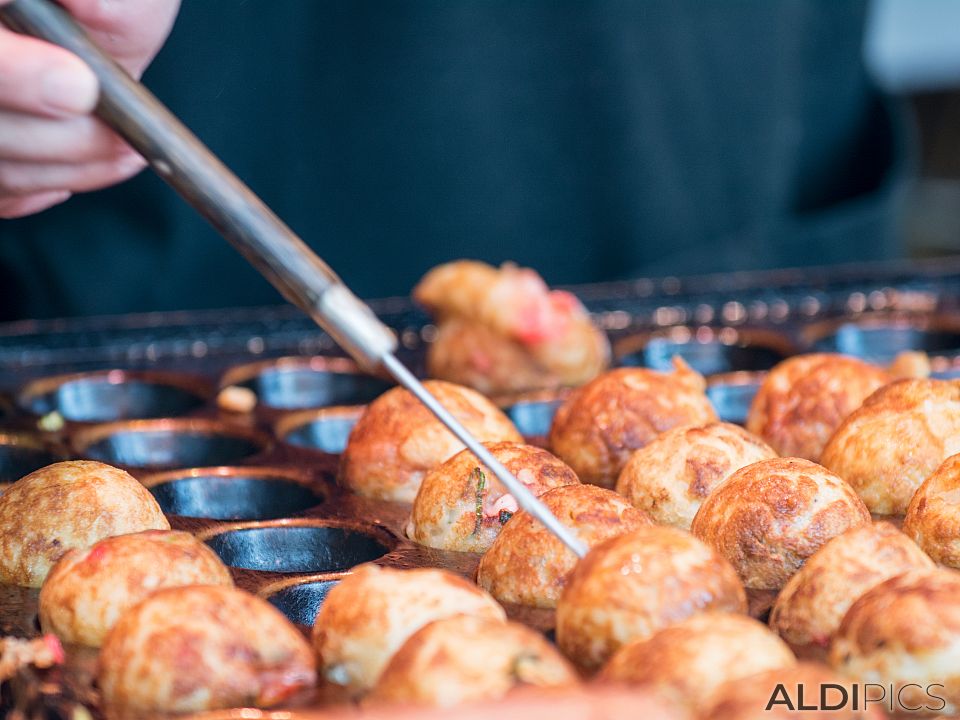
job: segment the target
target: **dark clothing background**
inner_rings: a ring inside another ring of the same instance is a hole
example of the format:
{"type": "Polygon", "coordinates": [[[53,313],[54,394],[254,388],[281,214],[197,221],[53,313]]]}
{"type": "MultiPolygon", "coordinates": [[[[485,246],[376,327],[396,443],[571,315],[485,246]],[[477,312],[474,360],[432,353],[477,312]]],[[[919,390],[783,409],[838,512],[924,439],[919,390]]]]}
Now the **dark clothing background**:
{"type": "MultiPolygon", "coordinates": [[[[680,274],[883,258],[897,255],[896,215],[904,155],[896,116],[870,86],[860,61],[866,2],[826,0],[538,0],[258,0],[186,0],[171,36],[144,81],[363,296],[406,294],[427,268],[460,257],[515,261],[538,268],[550,283],[585,282],[639,274],[680,274]]],[[[82,196],[39,216],[0,223],[0,316],[5,319],[275,303],[281,299],[236,253],[149,171],[122,186],[82,196]]]]}

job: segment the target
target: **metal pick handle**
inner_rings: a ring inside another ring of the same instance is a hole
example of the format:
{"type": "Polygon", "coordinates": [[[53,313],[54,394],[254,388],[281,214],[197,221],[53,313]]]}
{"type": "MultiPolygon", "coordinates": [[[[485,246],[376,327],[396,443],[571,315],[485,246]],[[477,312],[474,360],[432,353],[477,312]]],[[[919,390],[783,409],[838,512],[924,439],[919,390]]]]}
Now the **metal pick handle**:
{"type": "Polygon", "coordinates": [[[535,517],[580,558],[588,548],[565,526],[437,401],[396,357],[396,336],[346,286],[337,275],[163,105],[150,92],[101,51],[64,9],[49,0],[17,0],[0,8],[0,21],[12,29],[54,43],[72,52],[89,65],[101,83],[96,114],[148,160],[153,169],[248,259],[288,300],[308,314],[366,369],[385,368],[400,384],[416,396],[502,482],[523,509],[535,517]]]}

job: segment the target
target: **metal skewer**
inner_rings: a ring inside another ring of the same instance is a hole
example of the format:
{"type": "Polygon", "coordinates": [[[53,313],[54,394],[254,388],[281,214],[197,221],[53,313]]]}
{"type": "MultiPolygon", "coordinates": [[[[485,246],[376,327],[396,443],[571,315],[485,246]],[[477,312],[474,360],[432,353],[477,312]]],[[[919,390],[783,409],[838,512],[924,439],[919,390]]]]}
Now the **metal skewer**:
{"type": "Polygon", "coordinates": [[[521,507],[536,518],[580,558],[588,548],[446,410],[396,357],[397,342],[393,333],[346,286],[337,275],[151,93],[100,50],[65,10],[48,0],[18,0],[0,7],[0,20],[11,29],[43,39],[71,51],[89,65],[99,80],[100,94],[95,113],[147,159],[154,170],[246,257],[288,300],[308,314],[367,370],[383,368],[420,400],[505,486],[521,507]]]}

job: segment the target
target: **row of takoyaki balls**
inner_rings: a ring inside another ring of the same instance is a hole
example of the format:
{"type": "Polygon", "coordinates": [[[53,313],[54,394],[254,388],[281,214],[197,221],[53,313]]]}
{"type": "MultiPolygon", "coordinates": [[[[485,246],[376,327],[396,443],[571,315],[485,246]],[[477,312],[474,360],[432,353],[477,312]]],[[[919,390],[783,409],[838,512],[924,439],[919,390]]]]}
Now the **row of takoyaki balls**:
{"type": "MultiPolygon", "coordinates": [[[[836,632],[836,626],[857,596],[889,577],[916,565],[915,587],[895,590],[906,597],[949,596],[953,574],[930,570],[930,562],[893,528],[871,530],[867,510],[845,482],[818,465],[799,459],[778,459],[770,448],[737,427],[713,422],[656,435],[688,407],[707,407],[697,375],[683,368],[673,375],[642,370],[616,371],[596,381],[590,405],[604,409],[599,429],[580,421],[581,436],[606,441],[608,464],[616,453],[630,455],[629,442],[646,443],[621,473],[618,487],[646,513],[609,490],[579,483],[571,468],[545,451],[522,445],[509,423],[483,397],[444,383],[433,385],[444,404],[482,428],[506,429],[506,440],[490,448],[595,550],[570,574],[576,559],[522,512],[468,452],[437,465],[458,446],[398,389],[372,404],[352,437],[354,471],[380,455],[379,476],[419,486],[409,532],[415,540],[457,549],[488,551],[481,561],[478,581],[504,601],[557,607],[557,644],[582,669],[600,668],[623,646],[653,638],[656,632],[703,611],[744,612],[744,588],[776,592],[789,580],[771,617],[775,628],[800,652],[833,644],[832,659],[850,670],[887,662],[888,639],[881,640],[879,659],[869,655],[876,649],[836,632]],[[706,545],[683,530],[649,526],[651,520],[692,528],[706,545]],[[862,561],[854,573],[834,559],[846,556],[862,561]]],[[[70,462],[34,474],[16,484],[0,502],[2,580],[37,585],[54,559],[71,547],[86,547],[101,536],[167,525],[149,495],[127,475],[124,483],[103,482],[104,465],[70,462]],[[20,517],[36,514],[42,522],[24,526],[20,517]],[[124,495],[122,513],[109,501],[124,495]],[[124,519],[133,507],[133,525],[124,519]]],[[[133,622],[162,628],[157,634],[126,626],[122,636],[134,643],[102,654],[100,667],[132,667],[129,683],[100,678],[107,699],[133,707],[156,696],[171,710],[272,701],[309,682],[302,645],[278,684],[276,666],[246,648],[233,653],[258,668],[249,682],[242,673],[222,673],[231,683],[224,692],[210,690],[221,674],[190,672],[203,632],[180,620],[179,604],[201,619],[205,612],[187,601],[173,600],[133,622]],[[168,641],[182,646],[168,656],[143,649],[168,641]],[[150,679],[185,675],[179,682],[151,683],[150,679]],[[132,661],[142,649],[145,666],[132,661]]],[[[514,645],[483,645],[499,633],[479,628],[475,664],[448,662],[452,650],[443,630],[432,630],[417,651],[398,653],[400,669],[377,674],[372,697],[442,702],[497,694],[516,684],[567,682],[561,657],[525,630],[500,633],[514,645]],[[485,686],[476,677],[493,681],[497,689],[469,696],[456,682],[480,673],[462,686],[485,686]],[[436,670],[444,680],[430,679],[423,698],[412,687],[436,670]],[[509,661],[503,667],[486,665],[500,651],[509,661]],[[515,656],[529,646],[537,661],[515,656]]],[[[920,627],[919,639],[900,654],[903,668],[933,672],[914,656],[928,658],[932,636],[950,637],[950,602],[915,623],[916,599],[905,602],[900,626],[889,622],[888,610],[866,613],[856,626],[868,637],[920,627]]],[[[876,399],[890,392],[889,413],[912,412],[936,428],[951,411],[949,383],[915,381],[888,386],[866,403],[886,406],[876,399]]],[[[70,623],[81,626],[107,613],[81,601],[65,613],[69,620],[57,630],[53,611],[42,610],[45,625],[70,640],[70,623]]],[[[164,585],[138,561],[103,567],[141,590],[164,585]]],[[[321,666],[330,681],[351,683],[338,661],[328,669],[321,650],[321,666]]],[[[347,580],[330,594],[325,609],[340,592],[360,605],[347,580]]],[[[104,553],[95,548],[79,568],[100,567],[104,553]]],[[[229,602],[207,601],[216,626],[227,621],[214,609],[229,602]]],[[[719,662],[725,671],[752,665],[735,660],[719,662]]],[[[328,637],[322,610],[314,638],[328,637]]],[[[388,652],[390,633],[380,629],[375,633],[388,652]]],[[[660,664],[630,660],[618,665],[637,668],[660,664]]],[[[347,627],[378,627],[362,616],[347,627]]],[[[351,464],[349,447],[344,459],[344,480],[351,464]]],[[[472,637],[467,629],[457,628],[455,638],[472,637]]],[[[58,594],[45,587],[48,606],[58,594]]],[[[621,680],[614,668],[601,675],[621,680]]],[[[215,591],[190,591],[205,598],[215,591]]]]}
{"type": "MultiPolygon", "coordinates": [[[[940,563],[960,546],[960,511],[950,493],[960,482],[960,459],[943,462],[960,448],[958,384],[921,378],[895,381],[893,373],[841,355],[794,357],[771,372],[753,404],[750,423],[774,444],[820,458],[838,473],[803,458],[782,458],[758,436],[716,420],[703,392],[703,379],[679,362],[673,375],[634,368],[609,372],[574,392],[558,412],[548,444],[566,463],[542,450],[517,444],[504,417],[505,436],[494,437],[488,447],[566,523],[578,531],[587,543],[612,553],[621,534],[626,545],[643,532],[664,535],[665,528],[636,530],[654,522],[693,531],[751,591],[779,594],[770,624],[800,655],[827,658],[861,679],[945,681],[948,708],[958,701],[959,683],[950,676],[930,637],[954,637],[948,618],[958,606],[955,600],[913,622],[916,602],[902,602],[903,629],[916,629],[923,639],[904,650],[892,667],[887,660],[897,644],[885,636],[878,652],[857,638],[857,633],[890,632],[884,612],[850,611],[849,632],[839,632],[842,620],[861,595],[906,572],[907,591],[893,584],[880,588],[891,594],[950,596],[930,589],[955,583],[953,571],[937,569],[917,545],[892,525],[871,525],[870,514],[901,514],[913,499],[905,529],[940,563]],[[616,488],[622,496],[579,482],[577,478],[616,488]]],[[[444,462],[439,452],[430,466],[405,475],[411,481],[405,498],[415,500],[407,534],[417,542],[446,549],[483,552],[477,581],[502,601],[557,608],[557,643],[580,668],[599,668],[622,643],[637,639],[633,613],[645,591],[665,600],[670,623],[697,604],[683,593],[683,573],[671,571],[660,577],[632,550],[590,581],[587,567],[604,566],[604,561],[589,558],[577,565],[572,554],[522,511],[468,451],[463,451],[444,462]],[[640,588],[629,588],[633,565],[644,573],[640,588]]],[[[397,401],[386,397],[373,403],[358,427],[389,429],[376,435],[382,444],[397,432],[399,448],[416,447],[423,456],[426,417],[416,417],[409,429],[401,422],[379,424],[380,413],[397,401]],[[412,430],[420,440],[408,443],[412,430]]],[[[391,498],[365,484],[362,431],[349,442],[341,475],[355,491],[391,498]]],[[[698,577],[686,591],[713,599],[724,597],[719,578],[698,577]]],[[[469,396],[469,391],[434,382],[435,391],[469,396]]],[[[479,399],[483,417],[496,417],[496,411],[479,399]]],[[[646,536],[639,546],[656,545],[646,536]]]]}

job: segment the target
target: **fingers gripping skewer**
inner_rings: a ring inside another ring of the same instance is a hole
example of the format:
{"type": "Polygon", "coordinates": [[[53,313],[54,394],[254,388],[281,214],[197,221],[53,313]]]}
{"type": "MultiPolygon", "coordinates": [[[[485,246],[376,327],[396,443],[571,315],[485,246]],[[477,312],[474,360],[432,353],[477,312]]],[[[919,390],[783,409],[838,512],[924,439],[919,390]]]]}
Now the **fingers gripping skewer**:
{"type": "Polygon", "coordinates": [[[346,286],[332,270],[166,108],[150,92],[103,53],[63,9],[49,0],[16,0],[0,7],[0,21],[14,30],[41,38],[70,50],[90,66],[100,82],[100,97],[95,113],[148,160],[153,169],[228,240],[291,302],[308,314],[366,369],[384,369],[423,403],[500,480],[521,507],[540,521],[580,558],[587,547],[565,526],[437,401],[395,355],[397,345],[394,335],[346,286]]]}

